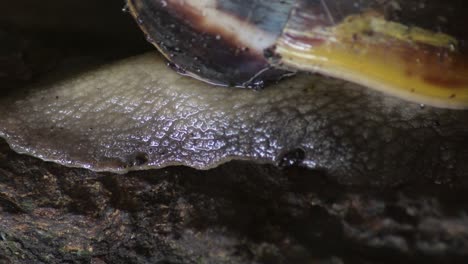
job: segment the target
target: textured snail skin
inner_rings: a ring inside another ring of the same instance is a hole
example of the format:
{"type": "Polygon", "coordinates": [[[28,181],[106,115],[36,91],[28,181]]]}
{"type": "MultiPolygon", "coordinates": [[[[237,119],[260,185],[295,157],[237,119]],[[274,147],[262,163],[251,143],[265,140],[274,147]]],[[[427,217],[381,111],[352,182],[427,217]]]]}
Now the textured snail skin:
{"type": "Polygon", "coordinates": [[[285,165],[295,164],[323,170],[337,177],[368,177],[372,175],[378,179],[414,175],[449,178],[454,177],[468,177],[468,112],[437,109],[382,96],[378,93],[356,85],[337,80],[301,74],[260,91],[214,87],[173,72],[155,54],[151,53],[99,68],[61,80],[52,80],[0,99],[0,134],[14,150],[69,166],[122,173],[132,170],[159,168],[172,165],[184,165],[200,169],[208,169],[233,159],[285,165]]]}

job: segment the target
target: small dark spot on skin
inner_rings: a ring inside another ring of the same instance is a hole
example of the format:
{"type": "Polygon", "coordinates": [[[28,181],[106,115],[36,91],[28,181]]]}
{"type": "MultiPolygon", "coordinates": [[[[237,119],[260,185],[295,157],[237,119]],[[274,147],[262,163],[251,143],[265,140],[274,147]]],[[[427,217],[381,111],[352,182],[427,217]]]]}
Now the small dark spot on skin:
{"type": "Polygon", "coordinates": [[[59,96],[56,96],[55,99],[59,99],[59,96]]]}
{"type": "Polygon", "coordinates": [[[148,155],[145,153],[139,153],[135,154],[133,161],[131,165],[132,166],[141,166],[147,163],[148,161],[148,155]]]}
{"type": "Polygon", "coordinates": [[[452,94],[452,96],[451,94],[449,98],[452,99],[456,98],[456,94],[452,94]]]}
{"type": "Polygon", "coordinates": [[[297,148],[287,152],[283,154],[279,161],[279,166],[281,167],[285,167],[296,166],[301,164],[305,158],[305,152],[302,148],[297,148]]]}

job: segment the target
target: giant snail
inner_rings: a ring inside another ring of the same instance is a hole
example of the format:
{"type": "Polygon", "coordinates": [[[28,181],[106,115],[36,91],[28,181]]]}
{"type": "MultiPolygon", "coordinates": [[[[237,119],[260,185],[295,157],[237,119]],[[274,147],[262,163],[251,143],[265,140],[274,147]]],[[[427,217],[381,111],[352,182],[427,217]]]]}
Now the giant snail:
{"type": "Polygon", "coordinates": [[[205,170],[231,160],[244,160],[281,165],[295,164],[314,169],[322,169],[337,177],[375,177],[379,179],[412,175],[431,175],[435,177],[467,177],[468,141],[468,116],[466,110],[451,110],[466,108],[468,104],[466,49],[463,1],[311,0],[307,1],[165,0],[129,0],[126,7],[146,34],[146,39],[157,47],[171,67],[167,67],[156,51],[121,61],[60,80],[46,80],[26,91],[0,99],[0,134],[14,150],[68,166],[123,173],[129,171],[183,165],[205,170]]]}
{"type": "Polygon", "coordinates": [[[249,87],[263,87],[265,82],[279,79],[288,73],[280,69],[293,71],[300,70],[323,74],[357,83],[404,99],[439,107],[458,108],[468,108],[468,91],[467,32],[464,21],[465,14],[462,1],[419,0],[399,1],[366,0],[362,1],[336,0],[297,0],[275,1],[260,0],[250,1],[222,0],[128,0],[128,7],[147,37],[178,70],[190,76],[218,85],[249,87]]]}

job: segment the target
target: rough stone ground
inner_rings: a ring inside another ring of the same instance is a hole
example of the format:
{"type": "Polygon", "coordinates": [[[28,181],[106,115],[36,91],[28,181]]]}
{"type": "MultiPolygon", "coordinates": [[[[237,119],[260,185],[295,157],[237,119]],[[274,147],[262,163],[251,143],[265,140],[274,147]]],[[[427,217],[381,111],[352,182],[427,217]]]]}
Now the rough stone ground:
{"type": "Polygon", "coordinates": [[[297,168],[279,168],[251,164],[244,162],[233,162],[209,171],[201,171],[180,167],[121,175],[95,173],[81,169],[71,169],[14,153],[3,142],[0,146],[0,263],[417,263],[463,263],[468,256],[468,228],[466,183],[460,182],[447,186],[421,180],[393,186],[350,186],[345,183],[338,183],[324,173],[297,168]]]}

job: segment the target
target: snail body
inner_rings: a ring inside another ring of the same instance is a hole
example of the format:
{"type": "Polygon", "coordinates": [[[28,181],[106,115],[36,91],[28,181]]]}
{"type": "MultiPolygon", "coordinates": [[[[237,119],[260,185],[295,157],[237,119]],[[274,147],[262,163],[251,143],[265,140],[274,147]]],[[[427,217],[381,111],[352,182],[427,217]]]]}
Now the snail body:
{"type": "Polygon", "coordinates": [[[148,40],[183,74],[217,85],[253,88],[263,87],[267,82],[276,81],[297,71],[306,71],[323,74],[353,82],[411,101],[446,108],[468,108],[468,71],[466,38],[468,34],[462,23],[466,10],[462,1],[455,0],[449,1],[433,0],[424,2],[418,1],[387,1],[367,0],[358,2],[339,0],[238,1],[230,0],[168,0],[164,1],[142,0],[128,0],[129,9],[146,35],[148,40]]]}
{"type": "MultiPolygon", "coordinates": [[[[395,98],[344,80],[302,73],[272,84],[259,92],[248,89],[223,89],[176,73],[154,52],[84,71],[80,68],[80,74],[69,72],[46,78],[34,86],[10,91],[0,97],[0,135],[15,151],[68,166],[120,173],[136,170],[154,169],[177,165],[182,165],[200,169],[209,169],[232,160],[245,160],[254,163],[267,163],[282,166],[297,165],[326,172],[331,177],[359,182],[366,180],[378,183],[383,181],[402,182],[408,177],[432,177],[438,180],[463,179],[467,177],[468,112],[419,105],[395,98]]],[[[454,52],[461,52],[463,46],[456,27],[440,34],[419,29],[432,27],[427,25],[412,29],[410,35],[401,34],[408,30],[373,12],[366,12],[357,16],[347,15],[345,20],[334,15],[335,23],[321,31],[296,30],[302,23],[295,23],[289,17],[286,22],[260,25],[254,29],[269,32],[274,25],[281,25],[283,32],[277,33],[276,48],[264,50],[269,44],[256,38],[245,51],[262,61],[260,65],[244,68],[234,60],[225,72],[209,66],[209,52],[194,47],[175,54],[164,53],[184,75],[195,75],[184,62],[183,57],[189,63],[198,62],[190,54],[200,52],[208,56],[202,65],[218,79],[220,85],[242,87],[252,79],[247,72],[235,72],[238,66],[242,69],[253,69],[254,76],[274,80],[295,71],[285,64],[299,61],[301,65],[311,65],[313,58],[337,55],[335,62],[353,61],[352,53],[347,50],[348,46],[326,46],[316,49],[300,45],[322,35],[331,40],[330,33],[346,38],[358,32],[380,32],[380,37],[359,35],[369,43],[381,39],[406,42],[409,35],[417,43],[422,42],[444,50],[454,37],[458,44],[454,52]],[[280,41],[286,32],[290,42],[280,41]],[[246,77],[237,84],[235,75],[246,77]],[[229,76],[233,77],[230,84],[222,83],[229,76]],[[296,47],[302,47],[303,53],[294,52],[296,47]],[[323,47],[330,47],[329,55],[323,47]],[[280,51],[284,56],[275,56],[280,51]]],[[[174,50],[184,44],[170,37],[161,42],[156,37],[148,37],[162,52],[174,50]]],[[[212,38],[213,43],[228,38],[201,32],[201,39],[212,38]]],[[[144,29],[152,11],[146,16],[136,17],[144,29]]],[[[303,6],[304,14],[295,18],[311,18],[311,11],[303,6]]],[[[375,57],[368,55],[361,66],[365,69],[375,57]]],[[[227,4],[222,12],[236,8],[227,4]]],[[[330,64],[323,67],[336,70],[336,65],[330,64]]],[[[177,30],[168,36],[178,37],[177,30]]],[[[371,54],[379,48],[365,50],[371,54]]],[[[328,5],[331,14],[337,13],[328,5]]],[[[165,1],[153,1],[158,5],[165,1]]],[[[136,4],[131,8],[135,14],[136,4]]],[[[316,38],[318,44],[325,43],[316,38]]]]}
{"type": "Polygon", "coordinates": [[[381,95],[377,92],[345,81],[300,73],[259,92],[248,89],[223,89],[177,74],[152,52],[63,79],[50,79],[32,88],[0,99],[0,134],[14,150],[68,166],[121,173],[130,171],[181,165],[202,169],[209,169],[232,160],[247,160],[253,163],[266,163],[283,166],[295,165],[324,170],[332,176],[341,179],[352,178],[357,181],[362,177],[370,177],[374,180],[422,176],[429,171],[432,175],[468,177],[466,167],[468,136],[468,112],[424,107],[381,95]],[[432,142],[428,150],[427,142],[432,142]],[[454,157],[448,160],[443,157],[454,157]]]}

